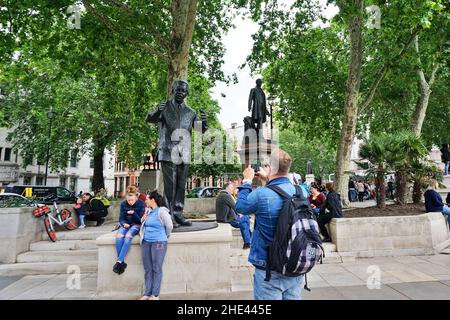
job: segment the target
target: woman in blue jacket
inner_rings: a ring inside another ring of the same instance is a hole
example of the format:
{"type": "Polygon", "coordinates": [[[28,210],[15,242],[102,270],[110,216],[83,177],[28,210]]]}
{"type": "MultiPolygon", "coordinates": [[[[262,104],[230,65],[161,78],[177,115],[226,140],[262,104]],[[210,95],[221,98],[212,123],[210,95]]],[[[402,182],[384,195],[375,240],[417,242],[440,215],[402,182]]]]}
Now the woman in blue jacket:
{"type": "Polygon", "coordinates": [[[163,198],[154,190],[145,202],[148,208],[142,219],[142,225],[140,233],[143,265],[144,265],[145,289],[144,295],[140,300],[159,300],[160,291],[162,279],[162,268],[167,249],[167,241],[173,228],[171,216],[168,209],[163,206],[163,198]]]}
{"type": "Polygon", "coordinates": [[[120,210],[120,216],[119,220],[120,226],[116,236],[116,241],[117,261],[112,270],[119,275],[123,273],[128,265],[124,261],[130,247],[133,237],[138,234],[141,226],[141,219],[145,212],[145,202],[138,199],[139,192],[135,186],[129,186],[127,189],[127,199],[121,203],[120,210]]]}

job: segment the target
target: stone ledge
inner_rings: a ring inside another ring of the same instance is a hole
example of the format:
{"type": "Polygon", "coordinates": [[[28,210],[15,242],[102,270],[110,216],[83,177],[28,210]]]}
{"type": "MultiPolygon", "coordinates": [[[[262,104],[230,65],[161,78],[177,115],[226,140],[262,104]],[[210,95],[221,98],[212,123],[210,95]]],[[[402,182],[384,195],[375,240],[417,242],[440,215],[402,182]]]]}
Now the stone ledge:
{"type": "MultiPolygon", "coordinates": [[[[232,235],[231,231],[228,225],[218,224],[220,225],[216,228],[201,231],[189,232],[172,233],[168,240],[168,244],[199,243],[215,243],[226,242],[231,241],[232,235]]],[[[103,246],[108,245],[115,244],[115,238],[116,232],[111,232],[101,236],[96,239],[97,246],[103,246]]],[[[131,244],[140,244],[140,238],[138,234],[133,240],[131,244]]]]}
{"type": "Polygon", "coordinates": [[[330,229],[332,237],[339,253],[350,253],[358,257],[390,256],[399,255],[427,255],[436,253],[447,245],[450,241],[448,229],[445,220],[441,212],[431,212],[419,215],[378,217],[345,218],[333,219],[330,224],[330,229]]]}

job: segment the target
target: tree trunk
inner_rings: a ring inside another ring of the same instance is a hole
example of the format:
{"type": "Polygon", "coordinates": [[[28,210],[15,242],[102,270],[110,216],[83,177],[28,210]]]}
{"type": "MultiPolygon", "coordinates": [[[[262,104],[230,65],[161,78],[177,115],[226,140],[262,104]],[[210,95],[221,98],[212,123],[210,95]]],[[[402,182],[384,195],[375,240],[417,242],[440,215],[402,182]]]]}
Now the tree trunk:
{"type": "Polygon", "coordinates": [[[417,179],[414,179],[413,192],[413,202],[414,204],[418,204],[421,202],[422,198],[422,190],[421,181],[417,179]]]}
{"type": "Polygon", "coordinates": [[[384,170],[380,170],[377,174],[375,179],[376,193],[376,199],[377,207],[381,209],[385,209],[386,207],[386,192],[384,180],[384,170]]]}
{"type": "Polygon", "coordinates": [[[94,146],[93,155],[93,162],[94,166],[93,171],[93,175],[92,188],[95,194],[96,193],[101,189],[105,189],[104,177],[103,173],[104,167],[103,163],[104,157],[105,147],[96,145],[94,146]]]}
{"type": "Polygon", "coordinates": [[[352,144],[356,129],[358,110],[358,100],[360,87],[361,73],[362,47],[363,0],[355,0],[354,5],[356,12],[350,19],[349,25],[350,39],[350,61],[349,66],[344,109],[344,115],[336,160],[337,164],[335,179],[337,192],[340,193],[343,204],[346,208],[348,205],[348,182],[352,144]]]}
{"type": "Polygon", "coordinates": [[[195,25],[198,0],[172,0],[171,14],[173,23],[172,28],[172,34],[170,44],[170,53],[169,51],[170,61],[168,66],[167,89],[167,97],[170,97],[171,93],[171,87],[174,80],[187,80],[188,72],[189,54],[195,25]]]}
{"type": "Polygon", "coordinates": [[[401,205],[402,206],[406,204],[407,202],[406,196],[407,194],[407,173],[402,170],[398,170],[396,173],[396,196],[397,204],[401,205]]]}
{"type": "Polygon", "coordinates": [[[415,40],[415,50],[418,57],[418,70],[417,68],[418,82],[419,96],[416,104],[414,113],[411,120],[411,128],[414,133],[418,136],[420,136],[423,123],[425,118],[428,105],[429,99],[431,92],[431,87],[435,80],[436,73],[438,69],[438,65],[435,65],[431,73],[429,81],[427,82],[424,72],[422,68],[420,59],[419,54],[418,35],[416,35],[415,40]]]}

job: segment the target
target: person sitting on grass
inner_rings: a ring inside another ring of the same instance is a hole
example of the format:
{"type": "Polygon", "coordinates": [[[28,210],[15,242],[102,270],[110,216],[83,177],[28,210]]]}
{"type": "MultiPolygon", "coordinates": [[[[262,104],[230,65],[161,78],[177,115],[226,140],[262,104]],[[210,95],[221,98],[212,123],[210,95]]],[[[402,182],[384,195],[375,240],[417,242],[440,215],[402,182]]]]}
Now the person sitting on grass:
{"type": "Polygon", "coordinates": [[[143,297],[139,300],[159,300],[160,291],[162,279],[162,268],[167,249],[167,241],[173,229],[173,224],[169,210],[163,206],[163,197],[156,191],[152,191],[148,197],[144,195],[146,199],[144,200],[147,208],[145,213],[141,220],[142,225],[140,231],[142,259],[144,267],[145,289],[143,297]]]}
{"type": "Polygon", "coordinates": [[[216,219],[218,222],[229,223],[232,227],[240,229],[244,244],[242,249],[249,249],[250,247],[251,240],[250,223],[250,219],[248,215],[238,214],[236,212],[235,205],[235,201],[233,197],[235,193],[236,188],[232,182],[230,182],[225,184],[224,189],[220,191],[217,197],[216,202],[216,219]]]}
{"type": "Polygon", "coordinates": [[[133,237],[139,233],[141,226],[141,219],[145,212],[145,203],[137,198],[139,194],[137,189],[134,185],[127,188],[127,194],[126,199],[121,203],[120,210],[120,216],[119,220],[120,226],[116,236],[116,242],[117,260],[112,271],[120,275],[124,272],[127,266],[124,260],[130,248],[133,237]]]}
{"type": "Polygon", "coordinates": [[[429,186],[427,190],[424,194],[425,202],[425,207],[427,212],[442,212],[442,214],[447,216],[449,227],[450,229],[450,210],[449,206],[445,205],[443,202],[441,195],[436,191],[437,187],[437,182],[435,179],[431,179],[429,183],[429,186]]]}

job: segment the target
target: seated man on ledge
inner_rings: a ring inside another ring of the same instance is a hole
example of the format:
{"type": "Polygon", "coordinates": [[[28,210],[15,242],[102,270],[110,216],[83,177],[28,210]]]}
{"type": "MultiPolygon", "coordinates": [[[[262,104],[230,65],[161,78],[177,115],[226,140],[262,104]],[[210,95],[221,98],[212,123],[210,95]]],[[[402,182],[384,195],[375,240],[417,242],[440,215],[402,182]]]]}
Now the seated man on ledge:
{"type": "Polygon", "coordinates": [[[427,190],[424,194],[425,203],[425,207],[427,212],[442,212],[443,215],[447,217],[448,223],[450,229],[450,207],[444,204],[441,195],[436,191],[438,184],[436,179],[430,179],[429,186],[427,190]]]}
{"type": "Polygon", "coordinates": [[[232,227],[240,229],[241,233],[244,243],[243,249],[246,249],[250,248],[251,237],[250,226],[250,219],[248,215],[236,214],[235,209],[235,201],[233,197],[235,187],[233,183],[229,182],[230,183],[225,184],[224,189],[220,191],[217,197],[216,202],[216,220],[219,222],[229,223],[232,227]]]}

